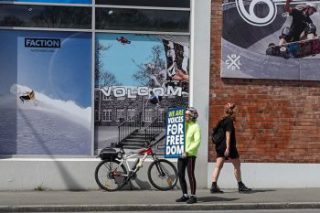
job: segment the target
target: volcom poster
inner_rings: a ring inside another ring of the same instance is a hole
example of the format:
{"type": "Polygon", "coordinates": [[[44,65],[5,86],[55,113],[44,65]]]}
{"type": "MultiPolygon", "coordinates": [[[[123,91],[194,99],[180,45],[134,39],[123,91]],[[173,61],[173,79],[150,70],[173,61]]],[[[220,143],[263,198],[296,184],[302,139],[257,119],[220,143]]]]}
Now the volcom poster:
{"type": "Polygon", "coordinates": [[[91,84],[91,34],[83,33],[54,32],[20,31],[0,30],[0,62],[1,66],[0,79],[0,155],[23,155],[27,154],[48,155],[88,155],[92,154],[91,123],[91,84]]]}
{"type": "Polygon", "coordinates": [[[96,40],[96,59],[95,82],[95,147],[98,149],[118,143],[122,143],[128,148],[136,148],[144,146],[147,141],[163,141],[157,145],[158,150],[164,151],[165,127],[165,119],[168,108],[176,106],[187,106],[189,94],[189,37],[173,36],[122,34],[106,34],[102,33],[97,35],[96,40]]]}
{"type": "Polygon", "coordinates": [[[223,1],[222,5],[223,11],[222,57],[221,62],[221,78],[272,79],[297,80],[320,80],[320,72],[318,66],[320,62],[320,41],[317,35],[320,28],[319,1],[286,1],[264,0],[252,1],[235,0],[231,1],[223,1]]]}

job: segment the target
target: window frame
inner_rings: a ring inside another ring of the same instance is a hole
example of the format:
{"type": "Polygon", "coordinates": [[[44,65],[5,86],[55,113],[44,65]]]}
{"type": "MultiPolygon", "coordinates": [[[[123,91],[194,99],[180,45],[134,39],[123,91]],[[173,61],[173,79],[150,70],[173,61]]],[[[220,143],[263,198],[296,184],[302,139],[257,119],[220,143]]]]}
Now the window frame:
{"type": "MultiPolygon", "coordinates": [[[[91,99],[92,107],[92,116],[91,121],[92,125],[92,133],[93,131],[91,142],[91,156],[93,156],[95,151],[94,146],[94,131],[96,118],[95,113],[95,104],[97,100],[95,93],[95,54],[95,42],[97,33],[114,33],[133,34],[156,35],[186,36],[188,36],[191,40],[192,8],[191,0],[190,1],[190,8],[178,7],[166,7],[144,6],[135,6],[129,5],[123,6],[117,5],[106,5],[94,4],[94,0],[89,4],[63,3],[52,3],[30,2],[20,2],[4,1],[0,1],[0,6],[4,4],[22,5],[39,6],[52,6],[75,7],[82,7],[91,8],[91,28],[86,29],[78,28],[61,28],[39,27],[26,27],[0,26],[0,30],[32,31],[69,32],[84,32],[91,33],[92,37],[92,64],[91,68],[92,78],[92,89],[91,93],[92,95],[91,99]],[[151,31],[119,30],[114,30],[96,29],[96,8],[107,8],[105,7],[114,8],[143,9],[157,10],[180,11],[187,11],[190,13],[189,18],[189,27],[188,32],[164,31],[151,31]]],[[[116,107],[110,111],[111,120],[107,120],[112,122],[112,117],[114,120],[118,119],[118,116],[116,107]]],[[[99,105],[98,107],[98,114],[101,121],[103,121],[103,116],[99,105]]],[[[124,118],[127,118],[126,111],[121,113],[124,113],[124,118]]],[[[65,155],[68,157],[73,157],[77,155],[65,155]]],[[[15,154],[12,156],[20,156],[19,154],[15,154]]],[[[27,155],[30,156],[35,157],[38,155],[27,155]]],[[[100,100],[100,102],[102,98],[100,94],[100,100]]],[[[54,156],[60,156],[59,154],[54,156]]],[[[190,46],[191,49],[191,43],[190,46]]]]}

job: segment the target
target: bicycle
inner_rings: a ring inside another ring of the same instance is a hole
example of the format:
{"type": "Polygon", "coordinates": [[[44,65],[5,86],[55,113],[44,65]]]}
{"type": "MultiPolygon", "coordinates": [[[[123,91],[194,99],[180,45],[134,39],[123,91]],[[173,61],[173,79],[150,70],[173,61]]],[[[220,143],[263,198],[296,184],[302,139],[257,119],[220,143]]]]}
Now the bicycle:
{"type": "Polygon", "coordinates": [[[149,182],[157,189],[164,191],[173,189],[176,185],[178,180],[177,171],[176,167],[169,161],[165,159],[160,159],[155,155],[150,144],[146,148],[138,149],[135,153],[127,155],[124,150],[122,146],[118,146],[119,150],[109,147],[104,148],[100,153],[99,156],[102,160],[97,166],[95,170],[95,179],[100,188],[109,191],[115,191],[119,190],[129,182],[130,180],[135,178],[137,173],[144,163],[147,156],[151,156],[153,161],[149,166],[147,173],[149,182]],[[132,167],[131,167],[127,160],[132,158],[136,158],[136,159],[132,167]],[[142,158],[138,157],[142,155],[142,158]]]}

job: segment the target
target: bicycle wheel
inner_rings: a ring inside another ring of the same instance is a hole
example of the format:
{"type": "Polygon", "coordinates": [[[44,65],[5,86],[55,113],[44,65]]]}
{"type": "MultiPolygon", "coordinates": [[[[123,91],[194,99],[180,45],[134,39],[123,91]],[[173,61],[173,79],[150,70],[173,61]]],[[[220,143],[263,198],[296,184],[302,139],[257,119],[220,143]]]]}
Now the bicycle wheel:
{"type": "Polygon", "coordinates": [[[95,179],[100,188],[105,190],[108,191],[115,191],[120,189],[126,184],[126,180],[128,176],[126,169],[122,164],[120,167],[120,163],[119,161],[110,159],[111,160],[105,160],[99,163],[95,170],[95,179]]]}
{"type": "Polygon", "coordinates": [[[177,173],[176,167],[169,161],[165,159],[158,159],[151,163],[148,169],[148,178],[151,184],[156,188],[163,191],[173,189],[177,183],[178,178],[177,173]]]}

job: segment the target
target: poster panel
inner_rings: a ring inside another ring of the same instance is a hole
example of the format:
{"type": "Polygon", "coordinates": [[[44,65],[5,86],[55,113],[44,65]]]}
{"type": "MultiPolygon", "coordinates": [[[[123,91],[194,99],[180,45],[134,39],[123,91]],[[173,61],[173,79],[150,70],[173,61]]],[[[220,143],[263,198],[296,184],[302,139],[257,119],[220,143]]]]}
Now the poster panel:
{"type": "Polygon", "coordinates": [[[0,30],[0,37],[1,47],[0,54],[0,61],[2,68],[0,75],[0,155],[23,155],[27,154],[46,155],[88,155],[92,154],[91,123],[91,34],[87,33],[53,32],[20,31],[0,30]]]}
{"type": "Polygon", "coordinates": [[[320,80],[320,73],[318,67],[320,60],[320,41],[317,35],[317,29],[320,29],[320,16],[318,8],[319,1],[288,1],[289,5],[285,7],[286,1],[264,0],[252,1],[236,0],[222,1],[223,15],[223,26],[222,41],[221,78],[268,79],[299,80],[320,80]]]}
{"type": "Polygon", "coordinates": [[[148,140],[154,142],[161,141],[157,145],[158,152],[164,153],[165,128],[165,119],[168,108],[177,106],[186,107],[188,103],[189,91],[189,38],[184,36],[145,35],[127,34],[114,34],[98,33],[96,39],[96,59],[95,82],[95,148],[98,150],[103,148],[120,142],[128,148],[138,148],[145,145],[148,140]]]}
{"type": "Polygon", "coordinates": [[[185,148],[185,108],[177,107],[175,108],[170,108],[168,111],[166,121],[166,132],[165,153],[165,157],[168,158],[178,158],[182,156],[184,152],[185,148]]]}

